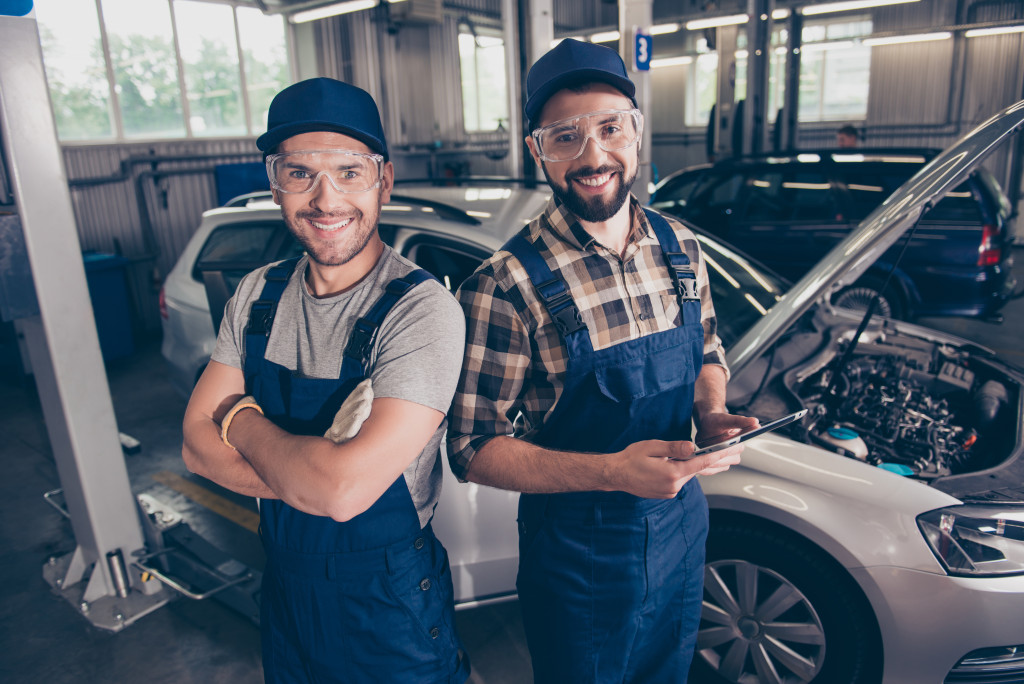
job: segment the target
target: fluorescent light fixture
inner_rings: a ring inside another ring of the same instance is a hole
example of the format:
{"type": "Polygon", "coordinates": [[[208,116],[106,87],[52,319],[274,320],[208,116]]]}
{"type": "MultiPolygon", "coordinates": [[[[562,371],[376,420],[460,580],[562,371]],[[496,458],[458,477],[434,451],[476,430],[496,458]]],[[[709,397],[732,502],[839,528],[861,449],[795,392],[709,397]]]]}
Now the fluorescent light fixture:
{"type": "Polygon", "coordinates": [[[686,22],[685,27],[688,30],[698,30],[723,26],[743,24],[747,22],[749,18],[747,14],[737,14],[704,19],[694,20],[686,22]]]}
{"type": "Polygon", "coordinates": [[[352,0],[345,2],[335,3],[291,14],[288,18],[289,22],[295,24],[309,22],[335,16],[354,12],[372,8],[377,5],[377,0],[352,0]]]}
{"type": "Polygon", "coordinates": [[[805,53],[820,52],[835,50],[848,49],[854,47],[855,43],[849,39],[845,41],[836,41],[816,43],[808,43],[803,45],[802,48],[805,53]]]}
{"type": "Polygon", "coordinates": [[[872,46],[925,42],[948,39],[952,37],[952,32],[944,31],[946,32],[939,32],[875,38],[869,38],[862,41],[863,45],[872,46]]]}
{"type": "Polygon", "coordinates": [[[673,66],[687,65],[692,63],[694,59],[692,56],[678,56],[678,57],[651,59],[650,63],[651,68],[657,68],[673,66]]]}
{"type": "Polygon", "coordinates": [[[786,19],[790,16],[791,12],[789,9],[777,9],[772,11],[772,20],[779,20],[786,19]]]}
{"type": "Polygon", "coordinates": [[[1017,33],[1024,32],[1024,25],[1017,25],[1015,26],[1006,26],[967,30],[964,35],[969,38],[984,36],[1017,33]]]}
{"type": "Polygon", "coordinates": [[[914,2],[919,0],[849,0],[849,1],[826,3],[802,7],[800,11],[805,16],[848,11],[872,8],[877,7],[914,2]]]}
{"type": "Polygon", "coordinates": [[[620,36],[620,32],[616,30],[615,31],[611,31],[595,33],[590,36],[590,42],[595,43],[599,43],[615,41],[619,40],[620,36]]]}
{"type": "Polygon", "coordinates": [[[803,163],[813,163],[820,162],[820,155],[813,153],[803,153],[797,155],[797,161],[803,163]]]}
{"type": "Polygon", "coordinates": [[[665,24],[655,25],[649,28],[649,35],[662,35],[676,32],[681,28],[679,23],[669,23],[665,24]]]}

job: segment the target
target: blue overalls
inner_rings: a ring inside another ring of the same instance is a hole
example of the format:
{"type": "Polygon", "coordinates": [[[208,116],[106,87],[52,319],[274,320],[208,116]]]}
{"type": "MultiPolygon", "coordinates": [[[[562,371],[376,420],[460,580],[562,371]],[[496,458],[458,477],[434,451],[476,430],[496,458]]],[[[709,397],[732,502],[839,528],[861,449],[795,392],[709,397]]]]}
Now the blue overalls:
{"type": "MultiPolygon", "coordinates": [[[[632,682],[639,684],[685,682],[696,639],[703,591],[704,547],[708,524],[707,504],[696,478],[691,478],[674,500],[643,499],[624,492],[578,492],[546,495],[522,494],[519,502],[520,562],[517,584],[536,683],[632,682]]],[[[568,357],[564,389],[552,413],[531,442],[551,449],[612,453],[642,439],[689,440],[695,380],[702,366],[704,338],[695,275],[670,226],[659,214],[645,210],[659,241],[680,302],[681,326],[595,351],[587,329],[564,281],[553,274],[535,247],[520,235],[504,246],[523,264],[560,332],[568,357]]]]}
{"type": "MultiPolygon", "coordinates": [[[[403,475],[366,511],[344,523],[298,511],[280,500],[262,500],[260,510],[260,532],[267,558],[261,594],[262,655],[266,682],[276,684],[323,682],[449,682],[460,684],[469,676],[469,659],[461,656],[454,624],[452,580],[446,552],[428,525],[423,529],[403,475]]],[[[324,435],[344,399],[365,375],[374,335],[389,310],[405,292],[431,276],[421,269],[389,283],[385,292],[364,318],[359,318],[344,354],[338,379],[310,379],[264,358],[278,302],[298,261],[292,258],[268,270],[261,296],[250,305],[250,321],[245,331],[245,385],[272,422],[292,434],[324,435]]]]}

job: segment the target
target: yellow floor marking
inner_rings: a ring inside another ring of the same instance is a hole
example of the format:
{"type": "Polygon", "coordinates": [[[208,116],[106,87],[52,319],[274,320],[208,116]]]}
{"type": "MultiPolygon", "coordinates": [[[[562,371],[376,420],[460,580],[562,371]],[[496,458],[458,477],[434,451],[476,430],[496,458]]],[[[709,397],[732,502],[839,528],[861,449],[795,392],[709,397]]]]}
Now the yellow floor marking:
{"type": "Polygon", "coordinates": [[[176,474],[168,471],[160,471],[152,476],[154,480],[178,492],[194,502],[249,530],[254,533],[258,532],[259,514],[224,498],[207,489],[176,474]]]}

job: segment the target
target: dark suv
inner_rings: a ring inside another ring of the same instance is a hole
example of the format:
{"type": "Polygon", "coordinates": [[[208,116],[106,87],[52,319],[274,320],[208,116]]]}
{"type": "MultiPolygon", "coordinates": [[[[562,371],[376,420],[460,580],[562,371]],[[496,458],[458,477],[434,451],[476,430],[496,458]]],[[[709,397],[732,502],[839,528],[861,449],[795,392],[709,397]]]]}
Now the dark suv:
{"type": "MultiPolygon", "coordinates": [[[[682,218],[724,239],[795,281],[938,152],[931,150],[862,149],[815,151],[739,158],[682,170],[660,181],[650,200],[653,207],[682,218]]],[[[924,215],[879,304],[878,312],[897,318],[952,315],[998,318],[998,311],[1015,289],[1008,221],[1012,215],[1009,201],[989,171],[979,168],[924,215]]],[[[884,282],[885,276],[903,247],[902,240],[885,253],[859,281],[834,295],[833,303],[851,308],[863,308],[884,282]]]]}

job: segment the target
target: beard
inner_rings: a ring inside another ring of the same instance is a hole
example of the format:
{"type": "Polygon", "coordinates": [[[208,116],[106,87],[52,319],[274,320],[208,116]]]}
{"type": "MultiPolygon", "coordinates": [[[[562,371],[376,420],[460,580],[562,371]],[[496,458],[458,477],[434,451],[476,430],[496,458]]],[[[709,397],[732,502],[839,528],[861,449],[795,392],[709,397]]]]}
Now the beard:
{"type": "Polygon", "coordinates": [[[552,180],[546,164],[542,162],[542,169],[554,195],[578,218],[584,221],[594,223],[607,221],[618,212],[626,201],[637,176],[637,171],[628,179],[624,178],[625,168],[619,164],[607,164],[598,168],[586,167],[567,173],[565,177],[566,186],[562,187],[552,180]],[[607,201],[600,197],[586,197],[574,189],[572,182],[576,178],[606,174],[611,173],[620,180],[614,196],[607,201]]]}
{"type": "Polygon", "coordinates": [[[371,218],[357,208],[341,214],[312,211],[300,211],[287,218],[288,228],[307,253],[311,261],[322,266],[340,266],[346,264],[362,252],[376,233],[379,216],[379,209],[371,218]],[[345,217],[351,217],[351,222],[339,231],[349,233],[344,240],[325,240],[310,232],[306,220],[329,223],[345,217]]]}

